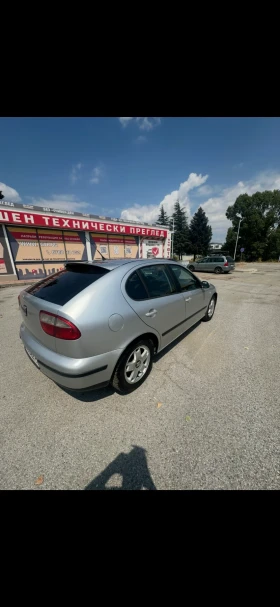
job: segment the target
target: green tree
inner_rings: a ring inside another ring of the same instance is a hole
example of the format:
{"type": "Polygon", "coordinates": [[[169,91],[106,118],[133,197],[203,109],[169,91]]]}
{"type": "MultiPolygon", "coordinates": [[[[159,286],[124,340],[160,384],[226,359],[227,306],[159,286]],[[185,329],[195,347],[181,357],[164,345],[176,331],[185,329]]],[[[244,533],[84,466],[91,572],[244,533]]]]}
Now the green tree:
{"type": "Polygon", "coordinates": [[[272,231],[271,232],[268,238],[268,242],[263,258],[266,262],[266,260],[271,260],[275,259],[279,260],[280,254],[280,227],[278,227],[272,231]]]}
{"type": "Polygon", "coordinates": [[[0,191],[0,200],[1,200],[4,198],[4,194],[3,196],[2,191],[0,191]]]}
{"type": "MultiPolygon", "coordinates": [[[[242,215],[243,219],[240,226],[240,238],[238,242],[237,252],[242,243],[245,249],[245,253],[248,260],[253,261],[259,258],[266,259],[268,258],[270,248],[275,249],[275,243],[277,243],[277,235],[273,235],[280,226],[280,190],[271,191],[257,192],[251,196],[247,194],[243,194],[238,197],[233,205],[228,207],[226,213],[226,217],[232,221],[233,230],[237,233],[239,219],[236,216],[237,212],[242,215]]],[[[274,250],[275,259],[277,254],[274,250]]]]}
{"type": "Polygon", "coordinates": [[[197,211],[194,215],[191,221],[189,229],[189,238],[194,256],[194,261],[196,256],[197,255],[207,255],[212,236],[212,229],[210,225],[209,226],[209,221],[202,207],[199,207],[197,211]]]}
{"type": "MultiPolygon", "coordinates": [[[[179,201],[177,200],[174,206],[174,211],[172,216],[174,219],[174,230],[173,238],[174,240],[173,251],[181,260],[183,255],[189,248],[189,230],[187,221],[186,210],[182,207],[180,205],[179,201]]],[[[170,221],[170,228],[173,229],[173,221],[170,221]]]]}
{"type": "Polygon", "coordinates": [[[161,225],[168,226],[169,224],[169,219],[167,214],[164,210],[163,204],[160,209],[160,211],[157,222],[158,223],[161,225]]]}

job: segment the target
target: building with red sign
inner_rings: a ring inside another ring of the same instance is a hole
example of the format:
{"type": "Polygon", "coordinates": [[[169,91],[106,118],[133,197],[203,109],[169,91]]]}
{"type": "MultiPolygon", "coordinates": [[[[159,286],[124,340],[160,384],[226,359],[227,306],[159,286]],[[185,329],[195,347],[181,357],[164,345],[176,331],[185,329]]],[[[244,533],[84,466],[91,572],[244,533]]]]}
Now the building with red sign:
{"type": "Polygon", "coordinates": [[[66,261],[86,261],[99,260],[103,257],[108,259],[131,258],[170,257],[170,249],[171,235],[167,227],[127,221],[92,215],[64,211],[30,205],[21,205],[1,200],[0,205],[0,277],[22,280],[33,278],[42,278],[52,274],[63,268],[66,261]]]}

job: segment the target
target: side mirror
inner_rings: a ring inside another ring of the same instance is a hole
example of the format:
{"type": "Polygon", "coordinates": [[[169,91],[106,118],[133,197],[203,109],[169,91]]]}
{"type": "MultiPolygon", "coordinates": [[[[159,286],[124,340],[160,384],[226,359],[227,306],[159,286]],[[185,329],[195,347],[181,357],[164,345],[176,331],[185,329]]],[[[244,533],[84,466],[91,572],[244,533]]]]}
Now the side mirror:
{"type": "Polygon", "coordinates": [[[210,288],[210,285],[208,281],[204,280],[202,281],[201,282],[202,288],[210,288]]]}

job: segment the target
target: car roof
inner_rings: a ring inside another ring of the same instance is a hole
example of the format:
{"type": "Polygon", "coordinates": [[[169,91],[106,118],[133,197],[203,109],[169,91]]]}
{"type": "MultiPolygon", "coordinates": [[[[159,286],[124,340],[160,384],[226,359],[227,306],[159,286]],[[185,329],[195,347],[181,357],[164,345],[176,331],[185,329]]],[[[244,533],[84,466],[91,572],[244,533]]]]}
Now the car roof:
{"type": "Polygon", "coordinates": [[[72,261],[66,262],[65,267],[75,265],[89,265],[93,266],[102,267],[108,270],[112,270],[123,265],[131,264],[138,265],[145,263],[146,264],[163,263],[178,263],[173,260],[162,258],[135,259],[120,258],[122,259],[116,259],[112,260],[108,259],[104,260],[92,261],[78,262],[72,261]]]}

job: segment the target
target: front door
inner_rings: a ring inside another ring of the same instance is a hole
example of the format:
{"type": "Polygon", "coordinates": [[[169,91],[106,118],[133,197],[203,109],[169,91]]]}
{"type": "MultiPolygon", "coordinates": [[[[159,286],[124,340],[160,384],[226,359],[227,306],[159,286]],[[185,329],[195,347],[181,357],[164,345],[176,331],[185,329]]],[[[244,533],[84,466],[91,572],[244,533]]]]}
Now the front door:
{"type": "Polygon", "coordinates": [[[207,271],[208,267],[207,260],[208,262],[208,258],[205,258],[197,262],[197,270],[202,271],[207,271]]]}
{"type": "Polygon", "coordinates": [[[184,297],[185,303],[185,323],[182,332],[188,329],[199,320],[205,316],[207,305],[205,291],[201,286],[200,281],[187,270],[181,266],[171,264],[168,267],[170,272],[175,278],[178,284],[178,288],[184,297]]]}
{"type": "Polygon", "coordinates": [[[125,287],[123,293],[131,306],[147,327],[151,327],[156,330],[159,335],[160,341],[160,349],[167,345],[182,333],[182,326],[186,321],[185,300],[183,294],[178,292],[176,281],[166,268],[165,264],[156,264],[142,267],[138,270],[132,272],[126,280],[125,287]]]}

